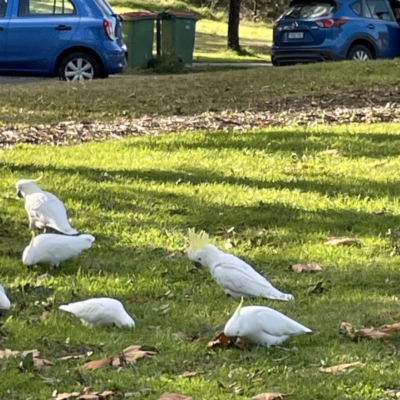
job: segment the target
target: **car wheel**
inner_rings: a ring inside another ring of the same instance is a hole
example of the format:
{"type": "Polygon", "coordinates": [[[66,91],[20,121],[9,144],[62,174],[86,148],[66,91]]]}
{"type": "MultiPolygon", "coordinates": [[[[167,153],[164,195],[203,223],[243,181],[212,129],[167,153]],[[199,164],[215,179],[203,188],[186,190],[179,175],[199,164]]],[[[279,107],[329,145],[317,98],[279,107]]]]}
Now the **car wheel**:
{"type": "Polygon", "coordinates": [[[88,54],[84,53],[71,53],[62,60],[60,64],[59,71],[59,75],[60,79],[65,80],[72,81],[94,79],[104,76],[101,65],[99,63],[94,57],[88,54]]]}
{"type": "Polygon", "coordinates": [[[350,59],[358,61],[365,61],[369,60],[373,58],[371,53],[369,49],[366,47],[362,45],[357,45],[350,49],[347,59],[350,59]]]}

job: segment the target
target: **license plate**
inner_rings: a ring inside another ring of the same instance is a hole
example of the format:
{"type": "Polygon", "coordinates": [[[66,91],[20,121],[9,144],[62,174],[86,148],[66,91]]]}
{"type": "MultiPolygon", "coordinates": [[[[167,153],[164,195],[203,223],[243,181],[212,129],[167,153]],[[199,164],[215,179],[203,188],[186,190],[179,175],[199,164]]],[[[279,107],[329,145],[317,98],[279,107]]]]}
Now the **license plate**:
{"type": "Polygon", "coordinates": [[[304,33],[302,32],[289,32],[288,34],[288,38],[291,39],[302,39],[304,35],[304,33]]]}

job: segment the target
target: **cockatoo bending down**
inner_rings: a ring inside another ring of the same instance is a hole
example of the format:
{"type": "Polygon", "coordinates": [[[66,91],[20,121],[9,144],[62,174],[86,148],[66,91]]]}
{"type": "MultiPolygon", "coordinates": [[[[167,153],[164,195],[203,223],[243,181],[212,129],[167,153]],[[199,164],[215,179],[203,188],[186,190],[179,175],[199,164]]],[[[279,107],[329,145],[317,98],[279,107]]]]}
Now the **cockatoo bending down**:
{"type": "Polygon", "coordinates": [[[99,326],[103,325],[114,324],[118,327],[135,327],[135,323],[134,321],[125,310],[121,302],[112,298],[94,298],[86,300],[59,306],[61,310],[74,314],[76,317],[80,318],[84,326],[99,326]]]}
{"type": "Polygon", "coordinates": [[[8,298],[5,292],[5,291],[4,287],[0,284],[0,314],[2,310],[8,310],[11,306],[10,300],[8,298]]]}
{"type": "Polygon", "coordinates": [[[229,337],[240,337],[243,341],[268,347],[280,344],[291,337],[313,332],[312,330],[304,326],[281,313],[271,308],[260,306],[247,306],[242,308],[243,297],[236,311],[226,324],[224,330],[224,334],[229,337]]]}
{"type": "Polygon", "coordinates": [[[19,180],[16,184],[18,198],[25,198],[25,208],[28,214],[29,220],[29,229],[43,229],[49,227],[61,233],[68,235],[78,234],[78,231],[72,228],[67,217],[67,213],[64,204],[53,194],[42,190],[35,182],[41,179],[41,177],[35,180],[25,179],[19,180]]]}
{"type": "Polygon", "coordinates": [[[81,234],[78,236],[71,236],[49,233],[44,233],[37,236],[33,236],[31,242],[24,250],[22,257],[22,263],[30,268],[37,264],[43,263],[52,266],[58,267],[61,262],[78,255],[84,250],[90,248],[95,240],[94,236],[87,234],[81,234]]]}
{"type": "Polygon", "coordinates": [[[271,285],[271,283],[258,273],[248,264],[234,255],[228,254],[220,250],[215,246],[209,243],[209,235],[203,231],[198,234],[195,233],[194,229],[189,229],[189,237],[190,245],[188,251],[188,258],[197,266],[207,266],[211,273],[218,283],[227,294],[234,298],[247,297],[262,297],[277,300],[288,301],[293,299],[293,295],[283,293],[271,285]]]}

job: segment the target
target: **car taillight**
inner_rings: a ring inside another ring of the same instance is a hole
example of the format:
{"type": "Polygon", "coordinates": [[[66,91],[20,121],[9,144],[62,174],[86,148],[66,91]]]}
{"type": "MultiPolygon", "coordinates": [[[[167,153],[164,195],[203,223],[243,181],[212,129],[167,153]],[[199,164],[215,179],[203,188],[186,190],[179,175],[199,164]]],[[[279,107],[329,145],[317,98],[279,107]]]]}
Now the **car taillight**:
{"type": "Polygon", "coordinates": [[[103,25],[105,32],[107,36],[110,40],[115,40],[115,37],[113,29],[113,25],[111,21],[107,19],[104,19],[103,21],[103,25]]]}
{"type": "Polygon", "coordinates": [[[325,19],[320,19],[315,21],[318,26],[322,28],[330,28],[339,27],[345,24],[348,20],[347,18],[323,18],[325,19]]]}

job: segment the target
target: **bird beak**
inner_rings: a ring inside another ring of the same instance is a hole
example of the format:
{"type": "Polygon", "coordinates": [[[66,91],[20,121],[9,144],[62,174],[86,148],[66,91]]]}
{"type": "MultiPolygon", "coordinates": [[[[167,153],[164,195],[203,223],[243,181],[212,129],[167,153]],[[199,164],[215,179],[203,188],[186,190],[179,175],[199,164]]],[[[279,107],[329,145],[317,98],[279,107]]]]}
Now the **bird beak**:
{"type": "Polygon", "coordinates": [[[196,268],[202,268],[202,264],[196,261],[194,262],[193,263],[196,268]]]}
{"type": "Polygon", "coordinates": [[[18,189],[17,194],[18,199],[19,198],[23,198],[23,195],[20,189],[19,191],[18,189]]]}

